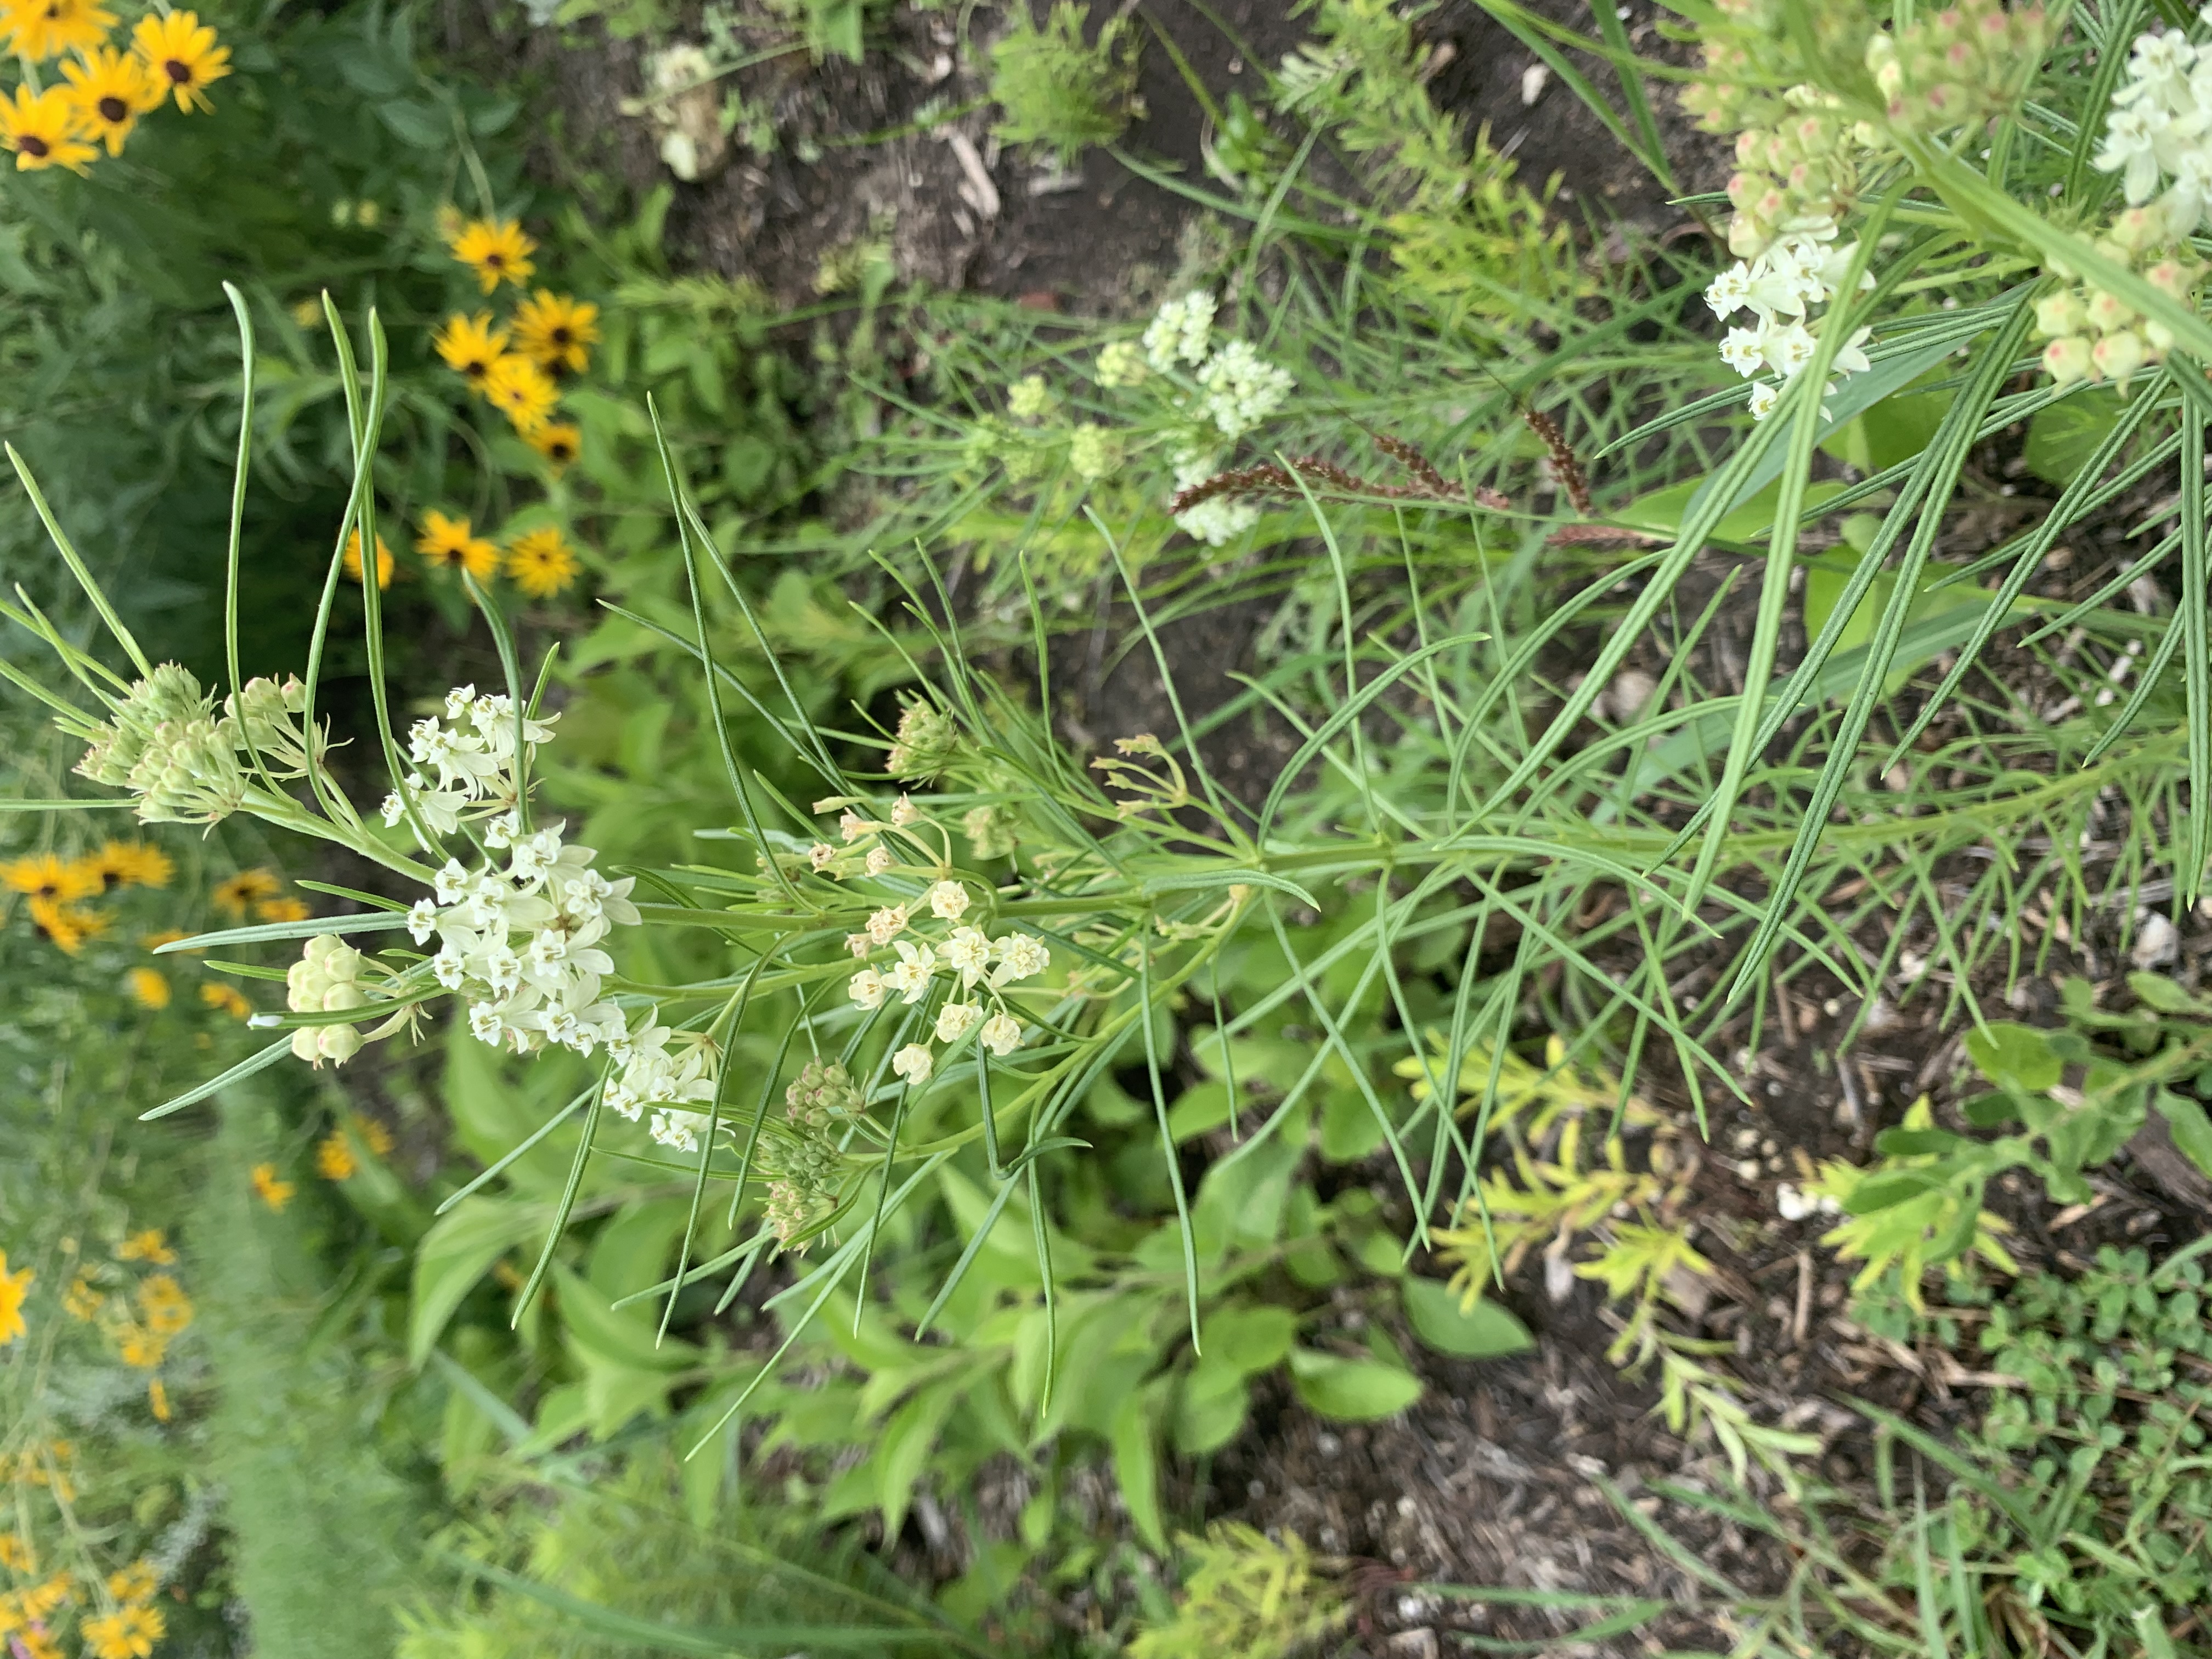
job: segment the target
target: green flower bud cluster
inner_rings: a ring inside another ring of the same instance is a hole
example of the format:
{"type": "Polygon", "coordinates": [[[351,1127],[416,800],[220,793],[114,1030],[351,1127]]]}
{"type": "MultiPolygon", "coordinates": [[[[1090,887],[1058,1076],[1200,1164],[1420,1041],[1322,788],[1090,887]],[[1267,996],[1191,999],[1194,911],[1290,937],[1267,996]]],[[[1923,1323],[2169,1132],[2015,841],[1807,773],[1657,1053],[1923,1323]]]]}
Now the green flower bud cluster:
{"type": "MultiPolygon", "coordinates": [[[[320,935],[308,939],[303,957],[287,971],[288,1006],[295,1012],[337,1012],[362,1007],[367,1000],[360,983],[364,964],[362,954],[333,935],[320,935]]],[[[290,1041],[295,1055],[319,1066],[324,1060],[341,1065],[359,1051],[364,1039],[353,1025],[332,1024],[296,1028],[290,1041]]]]}
{"type": "MultiPolygon", "coordinates": [[[[250,748],[275,776],[303,776],[309,764],[306,736],[298,720],[307,708],[307,687],[295,676],[282,684],[264,677],[249,681],[240,694],[225,700],[226,726],[231,729],[241,748],[250,748]]],[[[319,762],[328,744],[318,732],[313,757],[319,762]]]]}
{"type": "Polygon", "coordinates": [[[902,714],[885,764],[894,777],[932,782],[940,779],[965,748],[955,720],[926,700],[908,703],[902,714]]]}
{"type": "Polygon", "coordinates": [[[786,1091],[787,1115],[793,1124],[809,1130],[825,1130],[859,1115],[862,1109],[860,1092],[841,1062],[811,1059],[786,1091]]]}
{"type": "Polygon", "coordinates": [[[2008,10],[2000,0],[1964,0],[1939,12],[1918,17],[1899,35],[1879,32],[1868,42],[1864,63],[1887,102],[1888,117],[1896,125],[1930,135],[2000,115],[2015,104],[2026,77],[2041,60],[2048,44],[2049,20],[2040,4],[2008,10]]]}
{"type": "Polygon", "coordinates": [[[1728,234],[1730,249],[1739,258],[1755,258],[1783,235],[1838,223],[1856,201],[1865,162],[1873,154],[1861,125],[1849,119],[1838,100],[1802,84],[1784,95],[1779,118],[1741,131],[1735,146],[1738,167],[1727,182],[1727,193],[1736,211],[1728,234]]]}
{"type": "Polygon", "coordinates": [[[127,786],[140,797],[134,814],[143,822],[216,823],[238,810],[248,786],[239,763],[229,724],[203,717],[164,721],[147,737],[144,750],[128,775],[127,786]]]}
{"type": "MultiPolygon", "coordinates": [[[[2174,343],[2171,331],[2154,319],[2142,317],[2116,295],[2085,284],[2078,284],[2046,295],[2036,307],[2037,331],[2050,340],[2043,353],[2043,368],[2061,386],[2094,376],[2124,386],[2136,372],[2160,362],[2174,343]]],[[[2181,303],[2190,304],[2207,270],[2203,264],[2187,251],[2186,243],[2171,235],[2163,211],[2154,203],[2122,211],[2096,246],[2105,255],[2138,271],[2148,283],[2181,303]]],[[[2073,273],[2054,264],[2057,275],[2069,278],[2073,273]]]]}
{"type": "Polygon", "coordinates": [[[962,830],[978,860],[986,860],[1011,856],[1016,849],[1020,816],[1011,807],[1001,805],[981,805],[969,810],[962,817],[962,830]]]}
{"type": "Polygon", "coordinates": [[[94,781],[112,787],[130,787],[131,775],[161,726],[208,716],[213,702],[188,672],[176,664],[164,664],[131,686],[122,702],[113,709],[109,721],[94,728],[97,735],[74,770],[94,781]]]}
{"type": "MultiPolygon", "coordinates": [[[[1786,0],[1714,0],[1718,22],[1701,33],[1704,58],[1699,77],[1686,87],[1680,96],[1681,106],[1709,131],[1724,133],[1778,126],[1790,112],[1782,90],[1812,79],[1812,67],[1802,56],[1802,38],[1790,25],[1786,0]]],[[[1863,0],[1811,0],[1799,7],[1811,27],[1814,47],[1823,59],[1856,61],[1876,20],[1863,0]]]]}
{"type": "Polygon", "coordinates": [[[1121,468],[1126,457],[1126,440],[1124,434],[1094,423],[1085,423],[1075,428],[1069,436],[1069,466],[1079,477],[1088,482],[1113,475],[1121,468]]]}
{"type": "Polygon", "coordinates": [[[824,1134],[815,1132],[762,1143],[760,1157],[765,1172],[771,1176],[766,1192],[763,1216],[781,1245],[787,1246],[822,1214],[842,1172],[842,1158],[824,1134]]]}

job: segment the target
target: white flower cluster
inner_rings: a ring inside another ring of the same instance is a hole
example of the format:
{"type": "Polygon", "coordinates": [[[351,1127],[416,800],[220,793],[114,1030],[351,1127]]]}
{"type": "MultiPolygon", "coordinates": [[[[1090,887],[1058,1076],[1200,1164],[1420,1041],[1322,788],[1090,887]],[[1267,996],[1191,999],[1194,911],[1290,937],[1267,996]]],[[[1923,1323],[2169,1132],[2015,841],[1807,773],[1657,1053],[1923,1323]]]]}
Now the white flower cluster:
{"type": "MultiPolygon", "coordinates": [[[[442,720],[434,715],[415,722],[408,732],[410,760],[418,769],[404,781],[406,792],[427,827],[436,835],[458,833],[464,814],[481,817],[513,805],[516,799],[515,767],[518,725],[514,702],[504,695],[478,696],[472,684],[453,689],[447,696],[442,720]]],[[[520,721],[522,740],[532,748],[552,737],[551,720],[520,721]]],[[[386,826],[396,826],[407,813],[398,790],[386,796],[380,810],[386,826]]]]}
{"type": "MultiPolygon", "coordinates": [[[[1035,975],[1049,965],[1049,948],[1033,936],[1013,932],[994,940],[973,926],[959,926],[938,945],[897,939],[894,945],[900,960],[886,972],[865,967],[848,981],[848,994],[861,1008],[873,1010],[896,994],[909,1006],[927,997],[940,971],[958,983],[937,1012],[933,1034],[937,1042],[957,1044],[973,1030],[980,1045],[1000,1057],[1018,1048],[1024,1035],[1020,1023],[1001,1005],[992,1012],[975,994],[979,986],[994,995],[1008,985],[1035,975]]],[[[916,1087],[927,1082],[933,1071],[933,1051],[924,1043],[903,1046],[892,1059],[892,1071],[916,1087]]],[[[872,939],[878,924],[896,921],[892,933],[903,929],[904,910],[896,908],[872,918],[871,934],[854,936],[856,940],[872,939]]]]}
{"type": "Polygon", "coordinates": [[[509,1042],[518,1054],[557,1045],[587,1055],[602,1042],[621,1050],[626,1027],[622,1011],[599,995],[603,975],[612,971],[612,960],[597,946],[616,924],[635,925],[640,915],[629,898],[634,878],[610,882],[592,868],[593,849],[564,845],[559,825],[523,835],[511,812],[493,819],[486,841],[508,854],[504,869],[489,863],[473,872],[452,859],[434,875],[434,897],[420,900],[409,913],[409,929],[418,944],[437,934],[441,947],[430,963],[438,984],[469,998],[471,1031],[486,1043],[509,1042]]]}
{"type": "MultiPolygon", "coordinates": [[[[1832,301],[1851,264],[1857,244],[1832,248],[1833,227],[1787,235],[1749,262],[1740,260],[1717,276],[1705,291],[1706,301],[1717,316],[1725,320],[1747,309],[1752,325],[1731,326],[1719,349],[1723,360],[1747,379],[1769,370],[1779,380],[1758,381],[1751,389],[1748,407],[1754,418],[1764,420],[1779,404],[1782,389],[1814,359],[1818,342],[1807,321],[1811,307],[1832,301]]],[[[1863,372],[1871,366],[1864,349],[1872,331],[1863,326],[1841,345],[1833,364],[1842,376],[1863,372]]],[[[1875,286],[1870,273],[1862,277],[1862,289],[1875,286]]],[[[1833,395],[1832,381],[1822,395],[1833,395]]]]}
{"type": "MultiPolygon", "coordinates": [[[[1291,374],[1265,359],[1249,342],[1235,337],[1214,343],[1212,330],[1218,303],[1212,293],[1200,289],[1162,304],[1142,337],[1143,362],[1162,375],[1186,368],[1196,382],[1198,396],[1178,400],[1187,417],[1203,422],[1184,432],[1172,457],[1177,491],[1201,482],[1221,471],[1226,447],[1279,409],[1295,385],[1291,374]]],[[[1249,502],[1215,498],[1175,516],[1179,528],[1212,546],[1222,546],[1257,523],[1260,510],[1249,502]]],[[[1110,345],[1101,351],[1097,374],[1102,386],[1133,384],[1132,356],[1110,345]]]]}
{"type": "Polygon", "coordinates": [[[620,1075],[608,1081],[603,1097],[605,1105],[632,1122],[639,1121],[647,1106],[654,1109],[649,1129],[653,1140],[681,1152],[696,1151],[696,1133],[708,1122],[707,1115],[686,1109],[684,1103],[707,1103],[714,1098],[718,1068],[715,1052],[703,1034],[663,1028],[650,1013],[644,1024],[632,1033],[609,1040],[610,1054],[623,1066],[620,1075]]]}
{"type": "MultiPolygon", "coordinates": [[[[2093,161],[2100,171],[2120,173],[2128,204],[2140,207],[2158,192],[2162,179],[2172,181],[2158,201],[2172,235],[2185,238],[2212,214],[2212,46],[2194,46],[2178,33],[2143,33],[2135,40],[2125,81],[2114,93],[2104,143],[2093,161]]],[[[2212,4],[2200,9],[2199,21],[2212,25],[2212,4]]]]}

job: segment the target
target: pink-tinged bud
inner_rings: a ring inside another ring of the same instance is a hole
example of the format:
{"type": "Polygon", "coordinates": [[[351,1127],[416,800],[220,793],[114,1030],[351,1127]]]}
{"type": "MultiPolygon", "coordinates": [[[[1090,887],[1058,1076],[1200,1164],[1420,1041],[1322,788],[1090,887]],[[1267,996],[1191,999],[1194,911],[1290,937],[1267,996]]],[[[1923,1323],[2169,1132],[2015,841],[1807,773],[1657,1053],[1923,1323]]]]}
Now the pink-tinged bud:
{"type": "Polygon", "coordinates": [[[1825,121],[1819,115],[1808,115],[1796,123],[1794,135],[1799,146],[1808,154],[1816,153],[1828,147],[1829,140],[1825,121]]]}
{"type": "Polygon", "coordinates": [[[2160,361],[2165,354],[2172,349],[2174,339],[2172,331],[2155,321],[2145,321],[2141,331],[2149,348],[2150,361],[2160,361]]]}
{"type": "Polygon", "coordinates": [[[1923,100],[1930,115],[1941,122],[1954,121],[1960,118],[1966,108],[1966,94],[1961,88],[1948,82],[1940,82],[1926,89],[1923,100]]]}
{"type": "Polygon", "coordinates": [[[2087,378],[2092,366],[2092,350],[2087,340],[2079,337],[2068,337],[2052,340],[2046,348],[2042,357],[2043,368],[2057,384],[2063,386],[2087,378]]]}
{"type": "Polygon", "coordinates": [[[2086,307],[2078,295],[2069,290],[2063,290],[2046,296],[2037,303],[2035,309],[2037,330],[2047,337],[2062,337],[2079,333],[2087,326],[2086,307]]]}
{"type": "Polygon", "coordinates": [[[1732,205],[1741,210],[1746,209],[1763,181],[1756,175],[1749,173],[1739,172],[1729,178],[1726,185],[1726,193],[1732,205]]]}
{"type": "Polygon", "coordinates": [[[1736,160],[1740,166],[1747,167],[1755,165],[1758,158],[1757,153],[1765,136],[1753,130],[1747,130],[1737,136],[1735,148],[1736,160]]]}
{"type": "Polygon", "coordinates": [[[2170,297],[2179,300],[2184,297],[2194,284],[2195,272],[2179,260],[2168,258],[2154,264],[2144,274],[2147,281],[2170,297]]]}
{"type": "Polygon", "coordinates": [[[2135,319],[2136,313],[2115,295],[2102,290],[2094,290],[2089,297],[2086,307],[2086,316],[2089,325],[2102,335],[2124,330],[2135,319]]]}
{"type": "Polygon", "coordinates": [[[2144,342],[2131,331],[2123,330],[2101,338],[2090,350],[2090,360],[2100,374],[2124,386],[2130,377],[2140,369],[2147,358],[2144,342]]]}
{"type": "Polygon", "coordinates": [[[1905,84],[1905,73],[1902,64],[1893,57],[1884,60],[1875,70],[1875,79],[1878,88],[1885,96],[1892,100],[1892,114],[1896,114],[1896,102],[1900,98],[1905,84]]]}
{"type": "Polygon", "coordinates": [[[2110,231],[2111,240],[2130,253],[2142,252],[2163,239],[2167,233],[2165,215],[2154,202],[2142,206],[2124,210],[2115,217],[2110,231]]]}

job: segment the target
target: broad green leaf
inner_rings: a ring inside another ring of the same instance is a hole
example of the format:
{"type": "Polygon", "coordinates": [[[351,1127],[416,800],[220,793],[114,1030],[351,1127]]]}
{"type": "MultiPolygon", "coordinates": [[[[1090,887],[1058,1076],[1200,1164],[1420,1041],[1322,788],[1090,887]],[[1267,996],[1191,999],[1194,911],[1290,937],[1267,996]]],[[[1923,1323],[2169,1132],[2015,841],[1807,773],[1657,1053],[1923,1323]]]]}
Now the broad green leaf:
{"type": "Polygon", "coordinates": [[[1140,1390],[1131,1390],[1115,1417],[1110,1438],[1115,1474],[1132,1523],[1151,1549],[1164,1553],[1168,1544],[1158,1504],[1158,1472],[1154,1420],[1163,1397],[1157,1384],[1140,1390]]]}
{"type": "Polygon", "coordinates": [[[501,1256],[542,1232],[550,1215],[544,1204],[475,1197],[465,1200],[437,1219],[421,1241],[413,1264],[408,1346],[410,1364],[420,1367],[460,1303],[501,1256]]]}
{"type": "Polygon", "coordinates": [[[908,1506],[945,1419],[965,1383],[960,1381],[920,1390],[886,1421],[877,1445],[878,1502],[883,1514],[886,1538],[896,1538],[903,1524],[908,1506]]]}
{"type": "Polygon", "coordinates": [[[670,1338],[655,1346],[653,1322],[642,1313],[612,1309],[611,1300],[586,1280],[556,1265],[553,1274],[559,1289],[559,1310],[564,1330],[576,1346],[608,1363],[638,1370],[679,1370],[696,1362],[699,1351],[690,1343],[670,1338]]]}
{"type": "Polygon", "coordinates": [[[1187,1456],[1202,1455],[1227,1443],[1242,1427],[1249,1407],[1249,1389],[1235,1367],[1216,1363],[1211,1353],[1182,1377],[1174,1426],[1176,1449],[1187,1456]]]}
{"type": "Polygon", "coordinates": [[[2072,481],[2118,422],[2121,406],[2118,394],[2107,389],[2085,390],[2038,412],[2030,421],[2023,453],[2027,470],[2044,481],[2062,488],[2072,481]]]}
{"type": "Polygon", "coordinates": [[[1240,1377],[1266,1370],[1280,1363],[1290,1350],[1296,1334],[1297,1318],[1287,1308],[1272,1304],[1218,1307],[1206,1316],[1201,1327],[1206,1366],[1224,1366],[1240,1377]]]}
{"type": "Polygon", "coordinates": [[[1477,1358],[1497,1357],[1528,1350],[1535,1345],[1525,1326],[1492,1297],[1480,1298],[1471,1309],[1463,1307],[1461,1297],[1442,1281],[1408,1274],[1401,1281],[1401,1293],[1407,1318],[1416,1336],[1431,1349],[1450,1356],[1477,1358]]]}
{"type": "Polygon", "coordinates": [[[1407,1370],[1374,1360],[1349,1359],[1308,1349],[1293,1348],[1289,1357],[1295,1392],[1307,1406],[1323,1416],[1348,1420],[1370,1420],[1390,1416],[1411,1405],[1424,1392],[1420,1380],[1407,1370]]]}
{"type": "Polygon", "coordinates": [[[2060,1082],[2064,1068],[2046,1032],[2012,1022],[1998,1021],[1968,1035],[1965,1044],[1969,1058],[1990,1082],[2029,1094],[2041,1094],[2060,1082]]]}
{"type": "Polygon", "coordinates": [[[2154,1098],[2156,1109],[2166,1121],[2175,1146],[2207,1176],[2212,1176],[2212,1121],[2198,1103],[2166,1089],[2160,1089],[2154,1098]]]}

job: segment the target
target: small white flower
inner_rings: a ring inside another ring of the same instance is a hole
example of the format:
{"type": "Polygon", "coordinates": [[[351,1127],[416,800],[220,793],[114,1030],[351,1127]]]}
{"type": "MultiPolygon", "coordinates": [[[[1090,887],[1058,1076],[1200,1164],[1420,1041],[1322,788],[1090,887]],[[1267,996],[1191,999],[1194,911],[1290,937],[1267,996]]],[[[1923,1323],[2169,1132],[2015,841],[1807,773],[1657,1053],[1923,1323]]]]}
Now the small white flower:
{"type": "Polygon", "coordinates": [[[1750,269],[1744,262],[1739,261],[1717,276],[1705,290],[1704,297],[1717,317],[1725,319],[1750,301],[1750,269]]]}
{"type": "Polygon", "coordinates": [[[882,1006],[889,989],[882,975],[872,969],[865,969],[848,980],[848,996],[863,1009],[872,1010],[882,1006]]]}
{"type": "Polygon", "coordinates": [[[504,850],[512,846],[514,839],[521,832],[518,812],[510,811],[497,815],[487,821],[484,829],[484,839],[487,846],[496,850],[504,850]]]}
{"type": "Polygon", "coordinates": [[[1785,327],[1770,331],[1762,344],[1765,361],[1787,380],[1810,362],[1817,350],[1817,341],[1802,323],[1792,323],[1785,327]]]}
{"type": "Polygon", "coordinates": [[[921,816],[919,810],[914,806],[907,794],[902,793],[895,803],[890,814],[890,821],[895,826],[906,827],[918,821],[921,816]]]}
{"type": "Polygon", "coordinates": [[[934,1024],[934,1033],[938,1041],[949,1044],[957,1042],[983,1018],[981,1008],[978,1004],[947,1002],[939,1010],[934,1024]]]}
{"type": "Polygon", "coordinates": [[[388,793],[382,801],[380,809],[382,822],[387,828],[395,827],[404,815],[404,805],[398,791],[388,793]]]}
{"type": "Polygon", "coordinates": [[[589,1053],[592,1040],[574,1013],[565,1009],[556,1009],[544,1016],[543,1029],[549,1041],[563,1047],[574,1048],[582,1043],[581,1052],[589,1053]]]}
{"type": "Polygon", "coordinates": [[[407,914],[407,927],[411,938],[417,944],[426,943],[437,929],[438,912],[436,904],[428,898],[416,900],[407,914]]]}
{"type": "Polygon", "coordinates": [[[933,1068],[932,1051],[922,1044],[909,1044],[897,1051],[892,1058],[891,1070],[914,1087],[919,1087],[928,1082],[933,1068]]]}
{"type": "Polygon", "coordinates": [[[817,872],[826,868],[836,856],[836,849],[829,843],[817,842],[809,848],[809,857],[811,868],[817,872]]]}
{"type": "Polygon", "coordinates": [[[1836,370],[1845,376],[1866,372],[1871,368],[1870,360],[1863,348],[1871,337],[1871,327],[1863,326],[1846,340],[1838,351],[1834,362],[1836,370]]]}
{"type": "Polygon", "coordinates": [[[865,958],[875,948],[873,941],[866,933],[858,933],[847,935],[846,943],[848,954],[857,958],[865,958]]]}
{"type": "Polygon", "coordinates": [[[434,876],[434,892],[440,906],[459,904],[468,894],[471,882],[469,873],[457,860],[450,859],[434,876]]]}
{"type": "Polygon", "coordinates": [[[1021,1044],[1022,1029],[1018,1022],[1002,1012],[984,1022],[978,1037],[979,1042],[996,1055],[1004,1056],[1021,1044]]]}
{"type": "Polygon", "coordinates": [[[1050,963],[1048,949],[1035,937],[1020,933],[1010,933],[995,941],[994,951],[1000,963],[991,977],[994,986],[1001,986],[1036,975],[1050,963]]]}
{"type": "Polygon", "coordinates": [[[849,844],[873,831],[875,825],[848,809],[842,813],[839,822],[841,836],[843,842],[849,844]]]}
{"type": "Polygon", "coordinates": [[[866,925],[866,932],[872,941],[878,946],[889,944],[906,926],[909,916],[904,906],[884,908],[872,914],[866,925]]]}
{"type": "Polygon", "coordinates": [[[511,994],[520,983],[521,960],[510,947],[501,944],[484,952],[481,965],[482,976],[495,993],[504,995],[511,994]]]}
{"type": "Polygon", "coordinates": [[[637,1095],[619,1079],[607,1083],[603,1097],[605,1106],[632,1122],[637,1121],[641,1115],[642,1105],[637,1095]]]}
{"type": "Polygon", "coordinates": [[[884,977],[884,983],[891,989],[902,993],[905,1003],[909,1006],[918,1003],[927,992],[937,965],[934,951],[927,944],[918,948],[908,941],[900,940],[896,946],[901,960],[884,977]]]}
{"type": "Polygon", "coordinates": [[[471,1006],[469,1013],[470,1028],[472,1035],[483,1042],[495,1046],[500,1042],[504,1024],[498,1005],[480,1002],[471,1006]]]}
{"type": "Polygon", "coordinates": [[[1751,386],[1747,407],[1754,420],[1764,420],[1771,415],[1779,404],[1780,397],[1778,388],[1769,382],[1760,381],[1751,386]]]}
{"type": "Polygon", "coordinates": [[[446,698],[444,708],[445,719],[449,722],[459,721],[465,716],[477,695],[476,687],[471,684],[450,690],[446,698]]]}
{"type": "Polygon", "coordinates": [[[942,947],[942,960],[949,969],[959,974],[963,988],[970,988],[988,971],[993,957],[992,942],[977,928],[963,926],[954,929],[942,947]]]}
{"type": "Polygon", "coordinates": [[[1719,349],[1719,354],[1727,365],[1746,377],[1759,373],[1764,361],[1764,335],[1760,329],[1738,327],[1730,330],[1719,349]]]}
{"type": "Polygon", "coordinates": [[[448,945],[432,958],[432,969],[434,976],[441,986],[448,990],[459,990],[465,980],[465,967],[462,954],[448,945]]]}
{"type": "Polygon", "coordinates": [[[658,1143],[681,1152],[690,1152],[698,1150],[697,1133],[709,1121],[704,1115],[679,1109],[659,1109],[653,1114],[649,1127],[650,1137],[658,1143]]]}
{"type": "Polygon", "coordinates": [[[955,881],[941,880],[933,885],[927,895],[933,915],[941,919],[957,921],[969,906],[970,897],[963,885],[955,881]]]}
{"type": "Polygon", "coordinates": [[[892,867],[895,859],[890,849],[880,843],[870,849],[865,861],[866,872],[871,876],[879,876],[892,867]]]}

